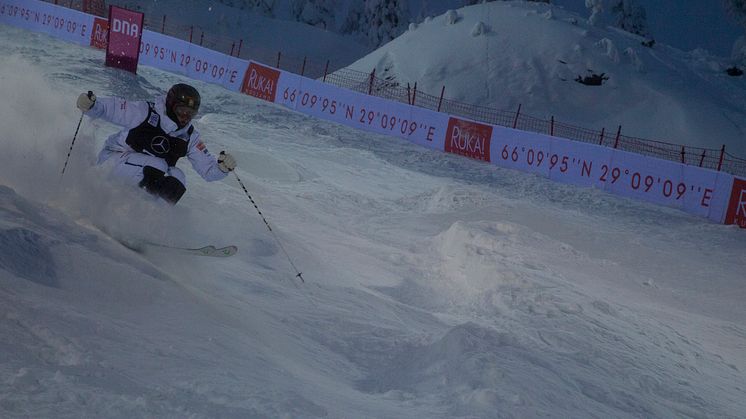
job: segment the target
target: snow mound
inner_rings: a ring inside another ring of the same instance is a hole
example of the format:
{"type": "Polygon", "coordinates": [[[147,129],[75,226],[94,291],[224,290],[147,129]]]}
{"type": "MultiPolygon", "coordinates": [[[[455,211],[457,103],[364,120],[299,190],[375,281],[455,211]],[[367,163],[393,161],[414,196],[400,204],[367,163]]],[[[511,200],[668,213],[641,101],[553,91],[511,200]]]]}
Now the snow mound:
{"type": "Polygon", "coordinates": [[[473,298],[478,298],[488,291],[493,291],[505,286],[519,287],[523,284],[527,285],[528,271],[536,268],[533,254],[528,253],[524,254],[516,245],[531,240],[531,233],[518,225],[506,222],[479,222],[457,221],[434,239],[434,246],[441,263],[439,269],[444,280],[461,293],[473,298]]]}
{"type": "Polygon", "coordinates": [[[55,270],[55,266],[50,249],[51,243],[47,242],[46,238],[30,230],[22,228],[12,228],[5,230],[0,230],[0,267],[16,276],[44,285],[53,287],[58,285],[55,270]]]}
{"type": "Polygon", "coordinates": [[[484,205],[489,202],[489,198],[473,189],[464,186],[460,186],[450,185],[440,186],[423,194],[419,194],[414,196],[408,196],[397,200],[397,203],[408,210],[434,214],[455,211],[461,208],[470,207],[479,207],[484,205]]]}

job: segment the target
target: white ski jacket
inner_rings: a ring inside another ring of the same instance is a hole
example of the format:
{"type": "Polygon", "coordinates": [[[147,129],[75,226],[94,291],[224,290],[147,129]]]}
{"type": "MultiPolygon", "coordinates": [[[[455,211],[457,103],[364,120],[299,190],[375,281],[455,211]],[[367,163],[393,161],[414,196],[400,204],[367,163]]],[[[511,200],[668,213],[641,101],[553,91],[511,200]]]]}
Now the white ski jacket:
{"type": "MultiPolygon", "coordinates": [[[[97,163],[101,164],[114,155],[139,152],[126,143],[130,130],[144,123],[150,114],[150,104],[146,101],[129,101],[121,98],[109,97],[97,98],[92,108],[84,114],[92,118],[101,118],[107,121],[125,128],[125,129],[108,137],[103,148],[99,154],[97,163]]],[[[221,171],[215,158],[210,154],[205,145],[200,139],[200,133],[190,124],[179,130],[177,124],[166,115],[165,106],[165,96],[159,96],[153,103],[155,112],[160,116],[154,120],[168,136],[179,138],[187,142],[186,155],[195,171],[206,181],[216,181],[226,177],[227,173],[221,171]]]]}

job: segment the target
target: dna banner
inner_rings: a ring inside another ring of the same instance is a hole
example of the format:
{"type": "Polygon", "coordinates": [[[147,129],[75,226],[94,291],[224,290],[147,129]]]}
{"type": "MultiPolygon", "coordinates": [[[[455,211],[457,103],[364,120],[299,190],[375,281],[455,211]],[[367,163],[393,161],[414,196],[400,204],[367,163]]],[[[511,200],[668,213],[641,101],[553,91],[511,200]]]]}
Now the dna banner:
{"type": "Polygon", "coordinates": [[[109,19],[108,42],[106,50],[106,57],[105,62],[106,66],[119,68],[136,74],[139,58],[139,52],[143,31],[143,26],[144,14],[140,12],[132,11],[111,5],[109,9],[109,19]]]}

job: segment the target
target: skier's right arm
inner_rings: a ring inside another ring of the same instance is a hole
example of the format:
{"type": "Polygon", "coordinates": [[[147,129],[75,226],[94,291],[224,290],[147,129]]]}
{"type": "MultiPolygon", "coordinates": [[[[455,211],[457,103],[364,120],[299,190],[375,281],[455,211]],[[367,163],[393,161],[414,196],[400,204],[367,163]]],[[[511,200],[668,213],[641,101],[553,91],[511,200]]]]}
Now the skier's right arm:
{"type": "Polygon", "coordinates": [[[145,119],[148,114],[149,106],[147,102],[143,101],[129,101],[121,98],[111,97],[106,97],[98,98],[94,95],[81,94],[78,100],[78,106],[82,111],[87,104],[89,108],[83,112],[91,118],[101,118],[107,121],[123,127],[133,127],[139,125],[145,119]],[[92,103],[86,101],[91,99],[92,103]]]}

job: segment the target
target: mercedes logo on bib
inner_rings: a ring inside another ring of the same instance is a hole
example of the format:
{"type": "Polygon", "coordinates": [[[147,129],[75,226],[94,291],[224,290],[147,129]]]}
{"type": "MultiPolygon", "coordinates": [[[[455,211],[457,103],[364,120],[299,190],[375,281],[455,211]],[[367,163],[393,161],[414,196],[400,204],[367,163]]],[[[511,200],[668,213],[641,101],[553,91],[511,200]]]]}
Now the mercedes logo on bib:
{"type": "Polygon", "coordinates": [[[167,138],[163,136],[155,136],[151,141],[151,148],[153,152],[159,155],[165,154],[170,151],[170,146],[169,142],[167,138]]]}

